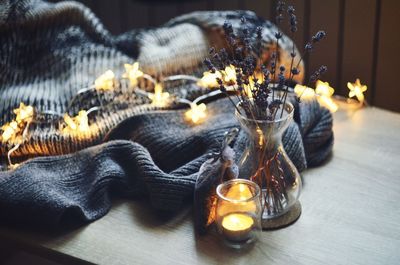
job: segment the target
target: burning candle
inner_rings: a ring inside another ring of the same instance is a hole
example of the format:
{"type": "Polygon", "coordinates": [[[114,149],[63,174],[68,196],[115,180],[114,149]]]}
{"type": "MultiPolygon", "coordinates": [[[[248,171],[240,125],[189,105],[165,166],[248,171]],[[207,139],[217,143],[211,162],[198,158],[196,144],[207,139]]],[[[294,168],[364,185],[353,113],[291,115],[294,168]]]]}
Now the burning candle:
{"type": "Polygon", "coordinates": [[[257,184],[251,181],[242,179],[234,179],[221,184],[217,188],[217,193],[218,199],[216,209],[216,222],[219,233],[226,244],[231,247],[240,248],[247,244],[254,242],[257,238],[258,232],[261,228],[260,224],[261,216],[261,208],[259,194],[260,194],[260,190],[257,184]]]}
{"type": "Polygon", "coordinates": [[[254,223],[253,218],[245,214],[239,213],[233,213],[229,214],[222,219],[222,224],[223,232],[226,238],[231,241],[236,242],[240,242],[248,240],[251,238],[251,233],[254,223]]]}

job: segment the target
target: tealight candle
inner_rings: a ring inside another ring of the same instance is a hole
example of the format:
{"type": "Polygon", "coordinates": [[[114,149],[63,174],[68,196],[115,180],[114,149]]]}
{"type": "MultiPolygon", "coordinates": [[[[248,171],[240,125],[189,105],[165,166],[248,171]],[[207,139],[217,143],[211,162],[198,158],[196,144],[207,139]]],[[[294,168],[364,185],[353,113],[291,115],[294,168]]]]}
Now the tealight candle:
{"type": "Polygon", "coordinates": [[[233,242],[240,242],[249,240],[251,238],[251,234],[252,228],[254,224],[253,218],[245,214],[239,213],[233,213],[223,217],[222,222],[223,233],[227,239],[233,242]]]}
{"type": "Polygon", "coordinates": [[[217,193],[218,199],[216,209],[216,223],[220,236],[229,247],[240,248],[255,241],[257,238],[258,233],[261,229],[260,221],[261,219],[260,190],[257,184],[251,181],[243,179],[234,179],[220,184],[217,188],[217,193]]]}

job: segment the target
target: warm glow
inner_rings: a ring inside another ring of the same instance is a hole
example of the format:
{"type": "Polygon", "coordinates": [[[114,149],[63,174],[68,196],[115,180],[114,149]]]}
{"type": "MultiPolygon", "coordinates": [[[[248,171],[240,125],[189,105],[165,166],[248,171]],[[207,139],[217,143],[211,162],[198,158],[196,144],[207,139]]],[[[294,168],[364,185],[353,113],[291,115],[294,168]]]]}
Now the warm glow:
{"type": "Polygon", "coordinates": [[[154,94],[152,93],[150,93],[148,97],[152,100],[152,105],[160,107],[164,107],[167,106],[170,100],[170,96],[168,92],[163,92],[163,88],[162,88],[161,84],[156,84],[154,90],[154,94]]]}
{"type": "Polygon", "coordinates": [[[317,80],[316,85],[315,93],[321,96],[325,96],[330,97],[334,94],[334,88],[331,87],[328,82],[324,82],[320,80],[317,80]]]}
{"type": "Polygon", "coordinates": [[[10,140],[15,139],[16,136],[20,130],[19,126],[18,128],[18,124],[16,121],[12,121],[12,122],[6,124],[1,127],[2,132],[3,131],[1,139],[4,144],[10,140]]]}
{"type": "Polygon", "coordinates": [[[245,231],[251,229],[254,223],[253,219],[249,216],[244,214],[237,213],[233,213],[224,217],[222,221],[222,227],[230,231],[245,231]]]}
{"type": "Polygon", "coordinates": [[[206,105],[203,103],[202,103],[198,105],[195,103],[191,103],[190,105],[191,107],[192,108],[185,113],[186,118],[190,120],[194,123],[199,123],[203,121],[206,117],[206,105]]]}
{"type": "Polygon", "coordinates": [[[315,97],[315,93],[314,89],[313,89],[309,87],[297,84],[294,89],[294,91],[299,98],[304,99],[310,99],[315,97]]]}
{"type": "Polygon", "coordinates": [[[319,101],[320,105],[326,108],[332,112],[332,113],[337,111],[339,107],[338,106],[333,100],[331,97],[325,96],[319,96],[318,99],[318,103],[319,101]]]}
{"type": "Polygon", "coordinates": [[[364,93],[367,89],[367,87],[366,85],[362,85],[359,79],[357,78],[354,84],[349,82],[346,84],[350,91],[349,92],[349,97],[351,98],[355,96],[356,98],[357,96],[358,101],[363,102],[364,100],[364,93]]]}
{"type": "Polygon", "coordinates": [[[236,83],[236,74],[235,67],[232,65],[228,65],[230,66],[225,67],[224,72],[223,71],[224,76],[223,78],[224,82],[229,83],[236,83]]]}
{"type": "Polygon", "coordinates": [[[27,123],[32,121],[33,119],[34,113],[34,109],[33,107],[28,105],[28,106],[21,102],[19,108],[13,110],[16,115],[16,119],[15,119],[18,124],[23,123],[27,123]]]}
{"type": "Polygon", "coordinates": [[[70,134],[76,133],[80,133],[84,134],[89,132],[91,130],[90,129],[88,121],[88,116],[86,111],[84,110],[80,110],[82,111],[79,111],[78,115],[74,117],[71,117],[67,114],[64,115],[64,120],[67,126],[63,129],[64,134],[65,133],[72,133],[70,134]]]}
{"type": "Polygon", "coordinates": [[[221,72],[217,71],[214,73],[209,72],[205,72],[204,71],[203,76],[197,83],[198,86],[210,88],[218,87],[219,85],[216,79],[218,78],[222,78],[221,72]]]}
{"type": "Polygon", "coordinates": [[[95,81],[95,89],[98,90],[112,90],[114,86],[115,80],[115,75],[112,70],[107,70],[107,71],[98,77],[95,81]]]}
{"type": "Polygon", "coordinates": [[[318,79],[316,83],[316,87],[315,91],[318,96],[318,101],[320,105],[326,108],[332,112],[336,112],[338,109],[338,105],[333,101],[332,96],[335,92],[334,88],[330,86],[328,82],[324,82],[318,79]]]}
{"type": "Polygon", "coordinates": [[[226,193],[225,196],[228,200],[232,200],[231,202],[227,201],[221,201],[218,210],[218,215],[223,216],[233,212],[255,212],[257,207],[254,201],[249,199],[253,197],[254,195],[248,185],[241,183],[237,183],[232,185],[226,193]]]}
{"type": "Polygon", "coordinates": [[[251,191],[249,187],[245,184],[240,183],[238,184],[232,185],[228,191],[225,196],[226,197],[229,199],[240,200],[246,200],[251,198],[254,196],[251,191]]]}
{"type": "Polygon", "coordinates": [[[124,65],[126,72],[123,76],[124,78],[128,78],[130,81],[132,87],[136,87],[138,83],[137,79],[142,76],[143,76],[143,72],[139,69],[139,64],[140,63],[136,62],[133,64],[124,64],[124,65]]]}

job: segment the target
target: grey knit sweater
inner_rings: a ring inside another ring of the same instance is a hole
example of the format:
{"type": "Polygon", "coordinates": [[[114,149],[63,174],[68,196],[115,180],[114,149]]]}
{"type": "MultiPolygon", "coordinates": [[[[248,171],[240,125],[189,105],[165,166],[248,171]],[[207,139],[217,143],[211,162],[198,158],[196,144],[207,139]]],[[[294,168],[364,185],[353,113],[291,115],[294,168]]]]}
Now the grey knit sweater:
{"type": "MultiPolygon", "coordinates": [[[[129,94],[129,104],[114,104],[90,120],[101,129],[87,141],[60,134],[56,124],[34,124],[29,133],[29,138],[15,154],[22,157],[43,156],[29,160],[13,171],[0,172],[0,212],[7,212],[1,221],[57,225],[66,221],[81,222],[91,221],[101,217],[109,210],[111,196],[148,197],[156,209],[171,211],[178,210],[184,201],[192,197],[198,171],[208,154],[218,148],[225,131],[238,126],[234,118],[232,106],[224,98],[208,104],[209,116],[204,124],[193,126],[184,121],[182,105],[170,109],[154,110],[145,99],[129,94]]],[[[80,4],[72,2],[49,4],[40,0],[25,1],[1,1],[0,6],[0,124],[10,121],[12,110],[21,102],[33,105],[40,111],[74,112],[96,102],[81,102],[67,110],[68,102],[78,90],[91,84],[96,77],[107,69],[112,69],[120,75],[123,63],[138,60],[145,71],[155,76],[181,73],[200,74],[203,70],[201,64],[211,43],[222,47],[221,25],[227,16],[236,27],[241,16],[245,15],[251,27],[265,26],[264,51],[267,56],[275,26],[258,18],[252,12],[200,12],[178,17],[160,28],[151,30],[134,30],[118,37],[111,36],[89,10],[80,4]]],[[[322,109],[316,101],[296,105],[295,121],[284,134],[284,147],[300,172],[308,166],[319,165],[330,153],[333,141],[332,117],[327,109],[322,109]]],[[[182,85],[170,88],[170,92],[189,99],[206,92],[198,87],[182,85]]],[[[289,50],[288,38],[284,36],[280,49],[280,62],[285,65],[289,50]]],[[[233,147],[239,156],[244,147],[244,136],[242,131],[233,147]]],[[[5,154],[10,147],[2,145],[0,149],[1,154],[5,154]]],[[[110,100],[118,103],[119,96],[110,100]]]]}

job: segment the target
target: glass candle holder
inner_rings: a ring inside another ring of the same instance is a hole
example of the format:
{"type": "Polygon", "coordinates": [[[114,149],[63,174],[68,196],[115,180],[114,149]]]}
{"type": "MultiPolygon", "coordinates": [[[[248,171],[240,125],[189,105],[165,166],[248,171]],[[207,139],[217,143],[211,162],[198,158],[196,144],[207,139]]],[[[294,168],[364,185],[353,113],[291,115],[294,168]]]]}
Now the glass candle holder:
{"type": "Polygon", "coordinates": [[[254,182],[243,179],[234,179],[218,185],[216,193],[218,198],[216,209],[216,222],[218,233],[227,245],[234,248],[241,248],[256,241],[261,230],[261,215],[260,190],[259,186],[254,182]]]}

